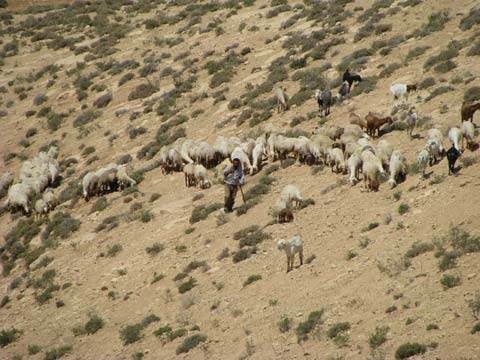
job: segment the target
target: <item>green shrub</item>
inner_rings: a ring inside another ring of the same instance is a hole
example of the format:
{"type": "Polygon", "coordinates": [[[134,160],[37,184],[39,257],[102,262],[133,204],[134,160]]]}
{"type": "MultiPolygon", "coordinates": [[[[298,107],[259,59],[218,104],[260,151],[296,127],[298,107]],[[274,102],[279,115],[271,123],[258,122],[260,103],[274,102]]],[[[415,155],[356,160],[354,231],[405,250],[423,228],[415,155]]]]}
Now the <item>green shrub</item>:
{"type": "Polygon", "coordinates": [[[103,196],[99,198],[96,201],[92,206],[92,207],[89,213],[100,212],[106,209],[108,205],[108,201],[107,201],[106,197],[103,196]]]}
{"type": "Polygon", "coordinates": [[[449,20],[448,12],[443,11],[438,11],[440,12],[431,13],[428,18],[428,22],[419,29],[414,32],[412,36],[419,37],[424,37],[434,32],[442,31],[444,29],[445,25],[449,20]]]}
{"type": "Polygon", "coordinates": [[[163,244],[157,242],[152,245],[153,246],[148,247],[145,249],[147,253],[148,254],[152,256],[158,255],[161,251],[163,251],[165,247],[163,244]]]}
{"type": "Polygon", "coordinates": [[[132,344],[133,343],[141,339],[141,333],[144,327],[140,324],[135,324],[133,325],[128,325],[120,330],[120,337],[124,345],[132,344]]]}
{"type": "Polygon", "coordinates": [[[108,257],[113,257],[117,255],[123,248],[120,244],[115,244],[111,245],[108,245],[106,255],[108,257]]]}
{"type": "Polygon", "coordinates": [[[372,230],[376,228],[380,225],[378,222],[371,222],[373,223],[369,223],[366,227],[362,229],[362,232],[366,232],[372,230]]]}
{"type": "Polygon", "coordinates": [[[419,89],[426,89],[436,84],[435,78],[431,77],[427,77],[429,78],[426,78],[422,81],[421,81],[419,85],[419,89]]]}
{"type": "Polygon", "coordinates": [[[430,47],[428,46],[417,46],[416,48],[410,49],[406,57],[406,60],[407,62],[424,54],[430,47]]]}
{"type": "Polygon", "coordinates": [[[464,98],[463,98],[465,102],[471,102],[480,100],[480,86],[476,86],[469,88],[464,94],[464,98]]]}
{"type": "Polygon", "coordinates": [[[429,324],[426,326],[426,330],[429,331],[434,330],[438,330],[439,328],[440,327],[436,324],[429,324]]]}
{"type": "Polygon", "coordinates": [[[480,322],[477,322],[473,327],[471,331],[471,334],[476,334],[474,333],[480,332],[480,322]]]}
{"type": "Polygon", "coordinates": [[[103,319],[98,316],[98,315],[93,314],[89,316],[89,319],[85,325],[85,330],[87,334],[93,334],[103,328],[105,323],[104,323],[103,319]]]}
{"type": "Polygon", "coordinates": [[[192,212],[189,222],[193,224],[206,219],[210,213],[211,213],[223,207],[224,206],[220,203],[213,203],[215,204],[207,205],[200,205],[195,207],[192,212]]]}
{"type": "Polygon", "coordinates": [[[446,61],[439,64],[434,67],[434,71],[438,73],[446,73],[457,67],[457,66],[453,61],[449,60],[446,61]]]}
{"type": "Polygon", "coordinates": [[[243,284],[243,287],[247,287],[245,286],[249,285],[254,282],[258,281],[262,279],[262,276],[260,275],[250,275],[247,279],[243,284]]]}
{"type": "Polygon", "coordinates": [[[312,312],[309,315],[306,321],[299,323],[296,329],[297,339],[299,343],[308,339],[308,335],[319,325],[323,324],[323,320],[322,318],[324,314],[324,310],[322,308],[321,310],[312,312]]]}
{"type": "Polygon", "coordinates": [[[281,317],[281,319],[277,324],[280,332],[283,333],[288,332],[291,328],[292,324],[292,320],[285,315],[281,317]]]}
{"type": "Polygon", "coordinates": [[[460,22],[459,27],[462,31],[466,31],[470,29],[474,26],[480,24],[480,8],[471,8],[467,16],[464,17],[460,22]]]}
{"type": "Polygon", "coordinates": [[[34,344],[30,344],[29,346],[28,344],[28,354],[30,355],[34,355],[40,352],[41,351],[41,347],[38,345],[34,344]]]}
{"type": "Polygon", "coordinates": [[[425,253],[433,250],[434,249],[434,245],[430,243],[422,242],[415,242],[410,249],[406,252],[405,256],[408,258],[413,258],[425,253]]]}
{"type": "Polygon", "coordinates": [[[336,337],[346,331],[350,330],[351,326],[349,322],[340,322],[329,327],[328,331],[327,332],[327,336],[331,339],[335,338],[336,337]]]}
{"type": "Polygon", "coordinates": [[[256,253],[257,249],[256,247],[251,247],[253,248],[244,248],[239,250],[233,254],[232,259],[234,263],[237,263],[245,260],[249,258],[251,255],[256,253]]]}
{"type": "Polygon", "coordinates": [[[71,345],[64,345],[54,349],[50,350],[45,353],[45,355],[44,360],[56,360],[61,358],[65,355],[71,352],[73,348],[71,345]]]}
{"type": "Polygon", "coordinates": [[[71,217],[70,214],[62,212],[58,212],[53,215],[41,237],[45,240],[64,239],[69,238],[73,233],[79,230],[81,222],[78,220],[71,217]]]}
{"type": "Polygon", "coordinates": [[[188,353],[188,352],[207,340],[207,336],[202,334],[195,334],[193,335],[188,337],[178,346],[176,350],[176,354],[188,353]]]}
{"type": "Polygon", "coordinates": [[[188,281],[183,283],[178,286],[178,290],[180,294],[186,293],[192,289],[197,285],[197,281],[196,279],[191,277],[188,281]]]}
{"type": "Polygon", "coordinates": [[[14,328],[12,328],[9,330],[2,329],[0,332],[0,348],[2,348],[16,341],[21,334],[22,332],[14,328]]]}
{"type": "Polygon", "coordinates": [[[423,354],[425,353],[427,349],[426,346],[418,343],[405,343],[398,347],[395,353],[395,359],[399,360],[404,359],[406,359],[416,355],[423,354]]]}
{"type": "Polygon", "coordinates": [[[458,286],[461,284],[461,279],[459,276],[453,275],[444,274],[440,280],[440,282],[444,288],[445,290],[451,288],[458,286]]]}
{"type": "Polygon", "coordinates": [[[381,346],[381,345],[387,341],[387,335],[389,330],[389,326],[384,326],[380,327],[375,327],[375,332],[369,336],[369,344],[370,348],[374,350],[381,346]]]}

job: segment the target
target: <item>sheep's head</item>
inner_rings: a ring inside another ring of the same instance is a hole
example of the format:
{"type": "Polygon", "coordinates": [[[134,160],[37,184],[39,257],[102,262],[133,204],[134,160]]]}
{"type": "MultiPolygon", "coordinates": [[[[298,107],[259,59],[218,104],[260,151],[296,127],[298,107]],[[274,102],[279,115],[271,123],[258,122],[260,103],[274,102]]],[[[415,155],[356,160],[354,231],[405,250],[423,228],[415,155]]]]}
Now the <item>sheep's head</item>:
{"type": "Polygon", "coordinates": [[[210,188],[211,186],[211,184],[209,180],[207,179],[205,179],[204,184],[205,185],[203,185],[205,189],[210,188]]]}
{"type": "Polygon", "coordinates": [[[394,188],[397,184],[395,180],[394,179],[390,179],[389,178],[388,183],[391,187],[392,188],[394,188]]]}
{"type": "Polygon", "coordinates": [[[286,247],[286,241],[284,239],[281,239],[277,240],[277,246],[278,250],[284,250],[286,247]]]}

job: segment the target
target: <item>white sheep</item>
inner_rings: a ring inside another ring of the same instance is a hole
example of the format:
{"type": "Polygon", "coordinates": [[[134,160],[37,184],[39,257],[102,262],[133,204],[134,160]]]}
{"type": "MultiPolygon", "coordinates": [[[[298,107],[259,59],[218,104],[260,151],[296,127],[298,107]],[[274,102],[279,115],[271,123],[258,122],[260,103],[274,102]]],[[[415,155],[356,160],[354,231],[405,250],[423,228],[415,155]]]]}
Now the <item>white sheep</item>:
{"type": "Polygon", "coordinates": [[[123,188],[127,186],[135,186],[137,183],[134,179],[130,177],[127,173],[126,165],[121,165],[117,167],[117,181],[121,188],[123,188]]]}
{"type": "Polygon", "coordinates": [[[262,142],[256,144],[253,150],[252,156],[253,160],[253,166],[254,172],[258,172],[262,165],[263,159],[263,157],[265,153],[265,147],[263,143],[262,142]]]}
{"type": "Polygon", "coordinates": [[[185,180],[185,185],[186,187],[195,186],[195,175],[194,177],[195,164],[193,164],[189,163],[185,165],[183,169],[185,180]]]}
{"type": "Polygon", "coordinates": [[[440,146],[440,151],[443,155],[444,152],[444,148],[443,143],[444,138],[442,132],[438,129],[434,128],[427,130],[427,138],[437,140],[440,146]]]}
{"type": "Polygon", "coordinates": [[[388,170],[389,166],[390,158],[392,154],[393,150],[393,146],[386,140],[380,140],[375,148],[375,155],[381,160],[382,164],[383,167],[388,170]]]}
{"type": "Polygon", "coordinates": [[[168,154],[167,163],[169,171],[175,170],[176,171],[180,171],[182,167],[183,163],[182,157],[179,151],[175,149],[171,148],[170,150],[169,148],[168,154]]]}
{"type": "Polygon", "coordinates": [[[344,81],[341,85],[337,94],[336,94],[335,98],[338,103],[342,102],[343,99],[347,97],[350,91],[350,87],[348,82],[346,81],[344,81]]]}
{"type": "Polygon", "coordinates": [[[300,260],[300,266],[303,265],[303,241],[299,235],[294,235],[291,239],[287,241],[283,239],[277,240],[277,248],[281,251],[285,251],[287,258],[287,273],[293,269],[295,256],[298,252],[300,260]]]}
{"type": "Polygon", "coordinates": [[[58,203],[58,201],[53,191],[53,189],[49,188],[47,188],[42,195],[42,198],[43,200],[47,205],[49,211],[53,210],[57,205],[58,203]]]}
{"type": "Polygon", "coordinates": [[[332,172],[334,172],[334,166],[335,168],[335,172],[337,173],[344,172],[345,170],[345,161],[343,153],[341,149],[337,148],[333,148],[328,150],[327,157],[327,163],[330,167],[332,172]]]}
{"type": "Polygon", "coordinates": [[[362,161],[362,170],[365,186],[369,190],[377,191],[379,187],[380,181],[380,177],[386,175],[385,171],[380,160],[372,152],[368,151],[363,151],[361,155],[362,161]]]}
{"type": "Polygon", "coordinates": [[[417,157],[417,162],[419,169],[422,173],[422,178],[425,178],[426,176],[426,168],[430,158],[430,154],[427,146],[425,148],[421,150],[417,157]]]}
{"type": "Polygon", "coordinates": [[[457,151],[461,151],[459,144],[462,139],[463,135],[462,131],[458,128],[457,127],[453,127],[449,130],[448,135],[448,137],[452,145],[453,146],[454,146],[457,151]]]}
{"type": "Polygon", "coordinates": [[[194,175],[196,183],[197,184],[203,189],[205,189],[211,187],[211,184],[208,178],[208,175],[207,170],[203,165],[197,164],[199,165],[195,165],[194,171],[194,175]]]}
{"type": "Polygon", "coordinates": [[[415,85],[399,84],[392,84],[390,88],[390,91],[394,98],[394,100],[400,99],[404,99],[408,101],[408,94],[413,91],[417,91],[417,86],[415,85]]]}
{"type": "Polygon", "coordinates": [[[285,202],[289,208],[290,208],[293,203],[295,203],[295,207],[299,207],[303,201],[303,198],[299,190],[296,186],[292,185],[286,185],[283,190],[280,197],[281,201],[285,202]]]}
{"type": "Polygon", "coordinates": [[[429,156],[429,165],[431,166],[438,161],[438,158],[441,158],[442,154],[442,147],[438,140],[434,139],[428,139],[427,142],[426,147],[428,148],[429,156]]]}
{"type": "Polygon", "coordinates": [[[475,128],[472,122],[466,121],[462,123],[461,130],[463,135],[462,138],[462,152],[464,149],[464,141],[466,138],[467,143],[467,147],[471,146],[473,143],[474,145],[475,128]]]}
{"type": "Polygon", "coordinates": [[[347,162],[348,169],[350,174],[349,179],[349,181],[352,186],[354,185],[359,181],[360,171],[362,164],[361,153],[361,149],[357,148],[351,155],[348,159],[347,162]]]}
{"type": "Polygon", "coordinates": [[[252,176],[254,171],[254,170],[252,165],[248,156],[243,150],[241,147],[236,147],[232,152],[229,158],[233,161],[235,158],[239,159],[245,172],[248,171],[252,176]]]}
{"type": "Polygon", "coordinates": [[[396,187],[399,178],[406,176],[407,170],[407,162],[405,157],[400,150],[396,150],[392,152],[390,160],[390,167],[389,169],[390,173],[390,177],[388,181],[392,188],[396,187]]]}
{"type": "Polygon", "coordinates": [[[48,216],[49,208],[47,203],[42,199],[38,199],[35,203],[35,220],[37,220],[37,221],[43,218],[48,216]]]}
{"type": "Polygon", "coordinates": [[[11,186],[8,191],[7,198],[5,202],[5,206],[12,210],[14,210],[19,208],[23,210],[27,215],[30,211],[29,206],[29,199],[33,191],[28,186],[23,183],[18,183],[11,186]]]}

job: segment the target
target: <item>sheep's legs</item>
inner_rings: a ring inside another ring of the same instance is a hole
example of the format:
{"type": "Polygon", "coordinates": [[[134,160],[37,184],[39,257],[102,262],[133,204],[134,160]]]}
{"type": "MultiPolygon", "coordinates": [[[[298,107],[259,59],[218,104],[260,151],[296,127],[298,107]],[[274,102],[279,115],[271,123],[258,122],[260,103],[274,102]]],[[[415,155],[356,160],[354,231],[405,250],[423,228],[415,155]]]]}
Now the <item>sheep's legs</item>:
{"type": "Polygon", "coordinates": [[[299,253],[300,261],[300,265],[303,265],[303,251],[300,251],[299,253]]]}

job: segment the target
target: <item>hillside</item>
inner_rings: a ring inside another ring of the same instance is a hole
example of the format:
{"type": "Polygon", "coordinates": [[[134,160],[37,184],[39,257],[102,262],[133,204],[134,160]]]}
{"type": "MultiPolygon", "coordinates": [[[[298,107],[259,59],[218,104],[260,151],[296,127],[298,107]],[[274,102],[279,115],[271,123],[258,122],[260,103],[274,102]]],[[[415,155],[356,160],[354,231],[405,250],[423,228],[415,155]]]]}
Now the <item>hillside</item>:
{"type": "Polygon", "coordinates": [[[0,175],[12,170],[18,183],[22,163],[57,145],[62,178],[53,191],[61,202],[45,221],[3,208],[6,192],[0,193],[0,359],[403,359],[480,360],[480,219],[479,147],[467,148],[458,161],[458,173],[449,177],[446,157],[428,169],[424,180],[416,167],[416,155],[424,148],[429,128],[441,129],[449,149],[448,128],[461,125],[460,110],[463,100],[480,101],[480,9],[477,1],[389,0],[288,1],[284,0],[198,1],[185,0],[7,1],[10,5],[0,10],[0,175]],[[310,135],[317,127],[349,125],[352,110],[363,118],[370,111],[395,118],[372,143],[385,140],[404,153],[410,166],[406,180],[393,189],[384,181],[377,192],[366,191],[362,180],[352,187],[346,174],[336,174],[322,164],[310,166],[291,159],[265,162],[262,171],[246,178],[247,206],[238,194],[234,214],[223,212],[224,189],[219,175],[225,162],[209,169],[211,189],[186,188],[182,171],[163,175],[159,161],[161,148],[183,137],[213,144],[218,136],[255,138],[270,129],[293,136],[310,135]],[[86,201],[80,195],[83,175],[111,163],[123,163],[139,185],[86,201]],[[345,101],[332,107],[329,117],[320,117],[314,95],[316,88],[337,90],[347,68],[363,77],[345,101]],[[291,223],[277,224],[271,213],[284,186],[295,183],[307,201],[291,223]],[[392,83],[418,84],[418,90],[407,99],[420,115],[412,139],[407,135],[405,122],[389,90],[392,83]],[[296,233],[304,239],[305,264],[286,274],[285,253],[277,250],[276,239],[289,239],[296,233]],[[277,114],[274,88],[285,85],[291,109],[277,114]]]}

